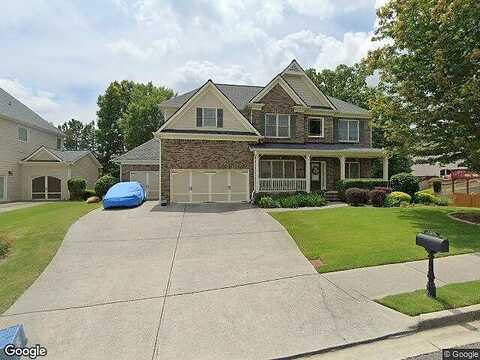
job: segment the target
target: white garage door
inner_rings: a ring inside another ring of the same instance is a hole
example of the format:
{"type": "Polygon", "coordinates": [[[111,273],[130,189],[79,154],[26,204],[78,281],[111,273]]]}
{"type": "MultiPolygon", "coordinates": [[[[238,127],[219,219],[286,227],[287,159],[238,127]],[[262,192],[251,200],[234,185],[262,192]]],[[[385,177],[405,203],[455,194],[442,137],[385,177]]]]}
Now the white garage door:
{"type": "Polygon", "coordinates": [[[218,170],[203,170],[184,169],[180,170],[171,170],[170,190],[172,202],[183,203],[222,202],[228,203],[235,202],[248,202],[250,198],[249,195],[249,173],[247,169],[243,170],[228,170],[224,169],[218,170]]]}
{"type": "Polygon", "coordinates": [[[143,185],[146,192],[147,199],[154,200],[159,198],[159,171],[130,171],[130,181],[138,181],[143,185]]]}

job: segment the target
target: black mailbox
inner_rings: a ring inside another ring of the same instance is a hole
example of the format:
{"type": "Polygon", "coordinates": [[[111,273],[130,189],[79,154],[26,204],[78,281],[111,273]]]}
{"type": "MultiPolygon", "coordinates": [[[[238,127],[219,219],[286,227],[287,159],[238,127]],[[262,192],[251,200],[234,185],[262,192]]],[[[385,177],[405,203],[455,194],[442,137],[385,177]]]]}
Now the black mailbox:
{"type": "Polygon", "coordinates": [[[449,252],[449,241],[445,239],[440,238],[440,237],[425,233],[420,233],[416,235],[416,244],[425,248],[428,252],[432,252],[436,253],[441,252],[449,252]]]}

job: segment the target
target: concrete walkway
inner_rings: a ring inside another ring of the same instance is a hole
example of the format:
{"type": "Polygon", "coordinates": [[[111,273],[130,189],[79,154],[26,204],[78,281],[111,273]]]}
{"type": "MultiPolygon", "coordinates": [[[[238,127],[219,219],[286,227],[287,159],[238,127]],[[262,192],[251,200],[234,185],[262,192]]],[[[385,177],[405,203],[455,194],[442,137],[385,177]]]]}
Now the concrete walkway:
{"type": "Polygon", "coordinates": [[[43,202],[18,202],[4,203],[0,203],[0,213],[25,208],[31,207],[43,204],[48,203],[47,201],[43,202]]]}
{"type": "Polygon", "coordinates": [[[326,277],[318,274],[300,252],[288,233],[264,211],[245,205],[213,205],[160,207],[151,201],[135,209],[112,211],[97,210],[85,216],[71,227],[61,247],[51,263],[37,280],[0,319],[0,328],[23,322],[31,344],[40,343],[49,349],[47,359],[265,359],[282,357],[365,341],[410,331],[415,324],[413,320],[354,293],[350,294],[326,277]]]}
{"type": "MultiPolygon", "coordinates": [[[[425,288],[427,282],[428,260],[410,262],[371,267],[328,273],[323,275],[329,280],[349,293],[357,293],[370,299],[377,299],[390,295],[412,291],[425,288]]],[[[435,273],[437,286],[441,286],[446,284],[470,281],[475,280],[480,280],[480,252],[470,254],[451,256],[435,259],[435,273]]]]}

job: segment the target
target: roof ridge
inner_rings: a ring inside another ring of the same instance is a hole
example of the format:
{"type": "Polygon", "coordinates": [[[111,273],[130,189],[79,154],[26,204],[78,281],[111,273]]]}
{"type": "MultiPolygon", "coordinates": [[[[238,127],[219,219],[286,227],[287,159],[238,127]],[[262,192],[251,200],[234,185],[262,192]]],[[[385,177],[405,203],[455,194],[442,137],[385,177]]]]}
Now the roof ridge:
{"type": "Polygon", "coordinates": [[[222,83],[218,83],[214,82],[215,85],[231,86],[235,86],[250,87],[260,88],[264,88],[264,86],[258,85],[239,84],[232,84],[222,83]]]}

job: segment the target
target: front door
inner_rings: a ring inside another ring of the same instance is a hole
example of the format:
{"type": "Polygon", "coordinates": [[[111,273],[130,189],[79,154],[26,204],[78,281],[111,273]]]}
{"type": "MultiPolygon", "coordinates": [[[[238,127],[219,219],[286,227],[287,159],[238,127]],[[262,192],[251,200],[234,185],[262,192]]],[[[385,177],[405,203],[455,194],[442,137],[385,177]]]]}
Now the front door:
{"type": "Polygon", "coordinates": [[[326,190],[326,162],[324,161],[312,161],[310,165],[311,169],[311,191],[317,191],[326,190]]]}

